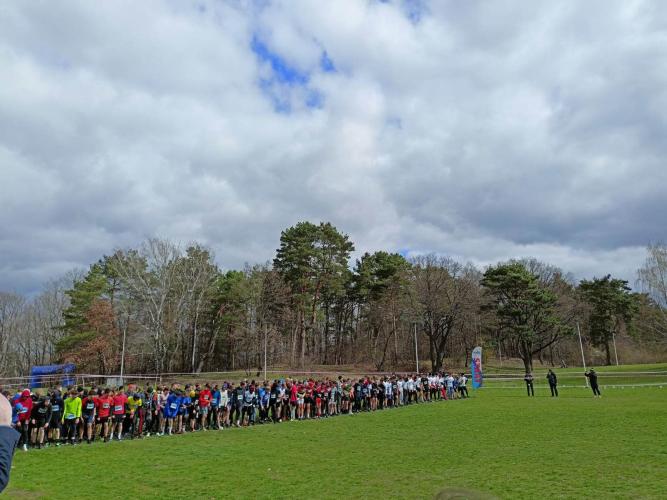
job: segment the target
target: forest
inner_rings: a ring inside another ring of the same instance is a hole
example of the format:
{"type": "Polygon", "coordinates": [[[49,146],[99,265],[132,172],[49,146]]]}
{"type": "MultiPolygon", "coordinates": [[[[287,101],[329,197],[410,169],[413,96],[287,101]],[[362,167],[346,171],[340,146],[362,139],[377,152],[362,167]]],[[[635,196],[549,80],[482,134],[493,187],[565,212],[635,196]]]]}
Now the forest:
{"type": "Polygon", "coordinates": [[[330,223],[301,222],[282,231],[273,262],[246,265],[243,269],[220,269],[212,250],[195,242],[184,247],[163,239],[149,239],[136,248],[113,250],[85,270],[75,270],[46,284],[38,295],[27,297],[10,291],[0,292],[0,376],[25,376],[32,365],[65,362],[75,362],[79,373],[101,374],[132,373],[187,373],[207,371],[258,370],[264,366],[303,369],[324,365],[352,365],[375,371],[413,370],[417,355],[425,369],[436,371],[444,367],[468,365],[472,349],[479,344],[495,359],[516,358],[529,371],[535,362],[560,367],[581,363],[579,331],[588,360],[601,364],[657,361],[667,359],[667,245],[648,245],[644,264],[638,269],[635,284],[608,275],[577,281],[569,273],[538,259],[517,259],[482,268],[434,253],[407,258],[397,253],[377,251],[353,260],[354,242],[330,223]]]}

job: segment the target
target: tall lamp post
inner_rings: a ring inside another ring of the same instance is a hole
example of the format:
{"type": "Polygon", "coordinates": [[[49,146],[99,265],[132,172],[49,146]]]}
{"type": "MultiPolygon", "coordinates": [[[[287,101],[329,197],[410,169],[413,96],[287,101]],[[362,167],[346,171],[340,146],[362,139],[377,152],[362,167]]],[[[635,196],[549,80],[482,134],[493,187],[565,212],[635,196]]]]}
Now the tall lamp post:
{"type": "Polygon", "coordinates": [[[414,336],[415,346],[416,366],[416,372],[419,373],[419,363],[418,350],[417,329],[417,324],[415,321],[414,326],[414,336]]]}

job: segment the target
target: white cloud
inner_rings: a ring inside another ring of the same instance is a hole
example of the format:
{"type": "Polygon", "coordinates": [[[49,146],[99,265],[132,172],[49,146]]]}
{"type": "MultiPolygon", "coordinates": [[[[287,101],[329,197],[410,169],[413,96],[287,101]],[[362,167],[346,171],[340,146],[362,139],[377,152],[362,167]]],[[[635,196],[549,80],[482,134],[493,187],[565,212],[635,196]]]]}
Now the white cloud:
{"type": "Polygon", "coordinates": [[[667,11],[654,2],[425,2],[418,19],[408,17],[404,2],[374,2],[369,0],[229,2],[68,2],[54,9],[35,2],[3,4],[0,16],[0,288],[33,291],[52,276],[89,263],[118,246],[134,245],[149,235],[165,236],[184,242],[197,239],[213,246],[221,266],[231,267],[272,258],[281,230],[302,219],[329,220],[351,236],[360,251],[381,249],[448,253],[481,265],[515,256],[536,256],[583,277],[611,273],[631,279],[647,242],[664,238],[666,155],[667,64],[665,38],[667,11]],[[276,70],[253,51],[253,39],[260,39],[270,53],[308,82],[272,83],[271,94],[259,84],[276,70]],[[319,66],[325,50],[337,71],[326,72],[319,66]],[[277,110],[276,97],[290,106],[277,110]]]}

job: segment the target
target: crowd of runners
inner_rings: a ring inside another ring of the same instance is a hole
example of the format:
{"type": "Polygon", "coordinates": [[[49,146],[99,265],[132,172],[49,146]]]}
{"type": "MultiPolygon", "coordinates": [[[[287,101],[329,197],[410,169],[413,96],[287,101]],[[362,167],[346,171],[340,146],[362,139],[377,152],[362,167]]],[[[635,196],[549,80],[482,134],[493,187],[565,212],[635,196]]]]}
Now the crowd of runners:
{"type": "Polygon", "coordinates": [[[53,445],[87,443],[167,435],[280,422],[322,418],[388,409],[413,404],[468,397],[466,374],[433,373],[405,376],[350,378],[297,380],[289,379],[260,382],[244,380],[237,384],[227,382],[212,385],[208,383],[162,386],[130,384],[116,388],[94,387],[54,388],[41,395],[25,389],[14,394],[4,390],[13,407],[13,425],[21,434],[19,445],[25,450],[53,445]]]}

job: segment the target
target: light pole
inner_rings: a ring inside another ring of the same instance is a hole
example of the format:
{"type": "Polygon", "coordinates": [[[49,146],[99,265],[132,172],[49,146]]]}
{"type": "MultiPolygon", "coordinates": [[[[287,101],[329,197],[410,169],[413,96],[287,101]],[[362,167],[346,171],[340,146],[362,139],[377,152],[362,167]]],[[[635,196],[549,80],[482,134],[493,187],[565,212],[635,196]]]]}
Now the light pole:
{"type": "Polygon", "coordinates": [[[126,335],[126,328],[123,328],[122,349],[121,357],[120,376],[120,384],[124,386],[124,381],[123,377],[124,373],[124,357],[125,353],[126,335]]]}
{"type": "Polygon", "coordinates": [[[265,332],[264,339],[264,380],[267,381],[267,356],[268,334],[268,329],[266,325],[264,327],[264,334],[265,332]]]}
{"type": "Polygon", "coordinates": [[[416,366],[416,372],[419,373],[419,364],[418,351],[417,330],[417,324],[415,321],[414,326],[414,334],[415,346],[416,366]]]}

